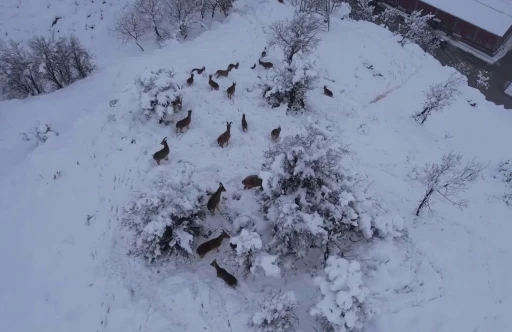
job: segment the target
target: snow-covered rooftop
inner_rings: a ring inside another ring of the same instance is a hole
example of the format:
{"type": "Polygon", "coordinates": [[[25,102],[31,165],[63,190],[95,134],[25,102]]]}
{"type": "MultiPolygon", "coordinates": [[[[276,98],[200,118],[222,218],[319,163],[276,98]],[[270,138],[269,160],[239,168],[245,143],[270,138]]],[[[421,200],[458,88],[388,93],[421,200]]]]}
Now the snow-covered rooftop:
{"type": "Polygon", "coordinates": [[[482,29],[499,36],[503,36],[512,25],[512,0],[420,0],[423,2],[455,16],[476,26],[482,29]]]}

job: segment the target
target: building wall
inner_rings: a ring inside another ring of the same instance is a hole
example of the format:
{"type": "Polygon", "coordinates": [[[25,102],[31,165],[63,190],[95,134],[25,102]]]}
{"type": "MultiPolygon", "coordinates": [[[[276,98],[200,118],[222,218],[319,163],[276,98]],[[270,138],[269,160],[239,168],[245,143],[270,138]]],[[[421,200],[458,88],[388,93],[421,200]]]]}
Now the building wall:
{"type": "Polygon", "coordinates": [[[419,0],[384,0],[382,1],[393,6],[400,6],[410,13],[415,10],[422,10],[422,14],[432,14],[441,20],[441,24],[440,29],[448,33],[456,33],[460,35],[462,40],[473,47],[489,54],[494,54],[509,37],[512,36],[512,27],[508,30],[506,35],[502,38],[479,28],[450,14],[449,14],[419,0]]]}

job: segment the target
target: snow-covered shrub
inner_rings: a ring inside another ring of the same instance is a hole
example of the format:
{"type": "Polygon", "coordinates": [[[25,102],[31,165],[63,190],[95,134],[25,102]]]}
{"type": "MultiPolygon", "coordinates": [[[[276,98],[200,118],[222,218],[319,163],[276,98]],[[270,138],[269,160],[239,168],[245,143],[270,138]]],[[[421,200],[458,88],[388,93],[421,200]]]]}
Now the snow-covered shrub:
{"type": "Polygon", "coordinates": [[[297,318],[295,313],[295,309],[297,305],[297,301],[293,292],[292,291],[282,294],[273,294],[268,298],[264,300],[259,311],[254,314],[249,325],[257,327],[257,331],[262,332],[279,332],[296,331],[297,318]]]}
{"type": "Polygon", "coordinates": [[[38,122],[36,125],[31,128],[28,132],[22,133],[22,140],[26,141],[30,141],[34,140],[38,143],[43,143],[47,141],[50,137],[54,137],[60,135],[48,124],[43,124],[38,122]]]}
{"type": "Polygon", "coordinates": [[[264,180],[263,192],[261,197],[264,214],[273,226],[273,238],[269,251],[279,255],[292,254],[303,258],[312,247],[321,248],[325,259],[331,254],[339,252],[342,245],[352,236],[371,238],[374,234],[375,213],[363,211],[363,207],[368,208],[372,206],[357,188],[353,177],[341,168],[344,150],[327,139],[326,135],[316,128],[309,127],[306,134],[286,137],[266,152],[267,160],[264,171],[259,174],[264,180]]]}
{"type": "Polygon", "coordinates": [[[123,224],[134,232],[133,247],[130,253],[144,257],[151,261],[170,254],[188,255],[193,253],[190,245],[194,237],[200,234],[201,227],[197,224],[204,219],[204,214],[200,200],[203,194],[201,189],[192,181],[193,167],[182,162],[178,167],[160,176],[148,189],[138,193],[133,201],[129,203],[125,209],[123,217],[123,224]]]}
{"type": "Polygon", "coordinates": [[[281,274],[281,270],[277,264],[278,255],[271,255],[265,252],[260,252],[254,259],[251,268],[251,272],[254,274],[259,266],[264,272],[266,276],[279,277],[281,274]]]}
{"type": "Polygon", "coordinates": [[[375,6],[373,6],[374,1],[372,0],[356,0],[350,14],[350,17],[356,20],[373,21],[374,17],[373,13],[375,9],[375,6]]]}
{"type": "Polygon", "coordinates": [[[486,71],[480,70],[476,78],[476,84],[478,88],[481,88],[486,90],[489,89],[490,84],[489,81],[488,72],[486,71]]]}
{"type": "Polygon", "coordinates": [[[278,107],[282,104],[287,104],[287,110],[296,112],[306,109],[306,102],[307,92],[315,88],[315,86],[318,80],[318,73],[313,70],[313,66],[307,63],[305,63],[300,66],[294,63],[290,66],[287,66],[277,69],[269,75],[266,84],[266,90],[265,97],[268,103],[274,107],[278,107]]]}
{"type": "Polygon", "coordinates": [[[180,37],[186,38],[191,25],[201,20],[200,12],[202,7],[202,0],[162,0],[163,4],[164,16],[170,26],[182,36],[180,37]]]}
{"type": "Polygon", "coordinates": [[[258,233],[249,231],[243,228],[239,235],[230,239],[230,243],[234,248],[236,253],[237,259],[237,263],[245,268],[246,273],[250,271],[253,265],[253,260],[254,254],[258,252],[262,247],[262,241],[258,233]]]}
{"type": "Polygon", "coordinates": [[[151,71],[148,76],[139,78],[136,83],[139,93],[140,108],[147,119],[153,118],[157,119],[160,123],[167,123],[167,118],[173,107],[172,103],[177,97],[181,98],[181,87],[176,84],[174,80],[174,71],[167,69],[160,69],[156,71],[151,71]]]}
{"type": "Polygon", "coordinates": [[[363,285],[362,274],[359,262],[355,261],[349,261],[345,259],[334,256],[330,256],[327,260],[327,264],[324,271],[325,275],[314,278],[314,284],[318,286],[322,295],[322,299],[309,311],[311,315],[318,316],[328,331],[342,332],[359,331],[364,327],[365,322],[369,320],[374,314],[373,310],[365,303],[369,294],[369,290],[363,285]]]}
{"type": "Polygon", "coordinates": [[[430,14],[422,15],[422,10],[418,11],[413,11],[410,15],[406,15],[403,24],[399,24],[398,31],[403,37],[401,44],[404,45],[408,41],[414,42],[427,52],[432,53],[439,47],[439,40],[433,30],[429,25],[429,23],[436,15],[430,14]]]}

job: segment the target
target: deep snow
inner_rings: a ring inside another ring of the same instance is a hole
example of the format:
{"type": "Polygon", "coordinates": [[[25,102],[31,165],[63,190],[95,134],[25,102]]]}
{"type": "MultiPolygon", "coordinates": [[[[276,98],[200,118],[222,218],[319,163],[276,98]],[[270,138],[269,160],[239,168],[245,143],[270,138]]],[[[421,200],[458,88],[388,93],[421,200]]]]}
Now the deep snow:
{"type": "MultiPolygon", "coordinates": [[[[249,70],[266,44],[269,22],[291,16],[291,7],[274,1],[238,0],[233,14],[190,42],[174,43],[150,52],[134,54],[132,46],[119,47],[105,26],[93,29],[105,41],[94,46],[102,50],[99,70],[90,77],[60,91],[35,98],[0,102],[0,206],[2,217],[0,237],[2,261],[0,327],[1,331],[244,331],[264,292],[271,289],[293,290],[298,300],[301,331],[311,331],[315,320],[308,313],[320,295],[309,274],[298,274],[287,279],[261,274],[243,279],[227,259],[230,249],[225,242],[217,256],[211,253],[202,260],[176,266],[148,266],[127,256],[127,234],[118,221],[126,204],[157,177],[189,165],[204,190],[215,190],[220,180],[227,189],[221,208],[249,216],[257,210],[253,191],[244,191],[240,180],[260,170],[264,152],[270,144],[270,130],[281,124],[282,136],[293,135],[311,122],[325,128],[352,152],[346,165],[368,176],[365,180],[383,206],[404,219],[408,237],[378,241],[362,247],[358,253],[368,289],[381,314],[373,320],[367,330],[383,332],[438,331],[507,331],[512,295],[512,278],[510,233],[512,212],[500,198],[507,186],[492,176],[499,161],[512,158],[506,142],[512,141],[512,113],[486,101],[478,91],[464,85],[461,95],[449,109],[432,115],[423,127],[410,118],[422,107],[423,93],[431,83],[444,81],[453,69],[444,67],[413,44],[402,48],[390,32],[371,23],[333,20],[330,32],[321,34],[322,42],[312,58],[321,77],[318,87],[309,97],[312,113],[288,117],[282,109],[270,109],[261,101],[259,89],[252,91],[265,69],[249,70]],[[239,60],[241,66],[226,79],[218,79],[222,92],[210,91],[205,77],[197,77],[193,87],[184,89],[184,114],[188,108],[194,111],[190,130],[176,135],[173,126],[163,127],[154,121],[142,122],[135,80],[160,68],[172,68],[184,83],[190,69],[205,65],[208,73],[239,60]],[[435,214],[413,217],[424,189],[407,177],[414,166],[439,160],[443,154],[452,150],[490,165],[479,180],[463,195],[471,201],[468,208],[461,211],[443,201],[435,204],[435,214]],[[21,140],[20,133],[29,131],[37,122],[50,124],[60,134],[39,145],[21,140]],[[242,284],[237,291],[225,287],[209,264],[214,258],[233,269],[242,284]],[[170,159],[157,168],[151,158],[163,137],[169,137],[170,159]],[[229,147],[220,149],[215,140],[225,129],[225,120],[234,122],[229,147]],[[233,101],[227,99],[224,91],[235,80],[238,86],[233,101]],[[241,133],[241,112],[246,113],[250,131],[241,133]],[[335,94],[332,100],[322,95],[322,85],[328,85],[335,94]],[[467,99],[477,103],[476,108],[469,105],[467,99]]],[[[232,227],[221,215],[208,220],[215,237],[221,227],[232,227]]],[[[269,57],[277,64],[282,55],[273,49],[269,57]]],[[[17,13],[29,20],[32,11],[17,13]]]]}

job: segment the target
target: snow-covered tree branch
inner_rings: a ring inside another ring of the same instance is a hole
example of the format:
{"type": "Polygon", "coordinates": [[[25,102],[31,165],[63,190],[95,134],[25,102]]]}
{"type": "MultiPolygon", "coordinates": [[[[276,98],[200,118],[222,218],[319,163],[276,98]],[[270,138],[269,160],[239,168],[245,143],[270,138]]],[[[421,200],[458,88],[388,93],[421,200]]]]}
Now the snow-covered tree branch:
{"type": "Polygon", "coordinates": [[[317,46],[320,40],[317,35],[321,28],[321,22],[312,14],[299,12],[290,20],[278,21],[271,25],[271,35],[269,43],[270,46],[279,47],[283,52],[286,60],[289,65],[291,65],[295,55],[306,55],[312,52],[317,46]]]}
{"type": "Polygon", "coordinates": [[[462,156],[454,153],[448,153],[443,156],[441,163],[433,163],[427,164],[421,168],[414,169],[412,175],[412,179],[419,181],[425,186],[425,191],[424,195],[416,209],[416,216],[419,216],[422,211],[426,208],[431,210],[432,199],[438,197],[458,207],[466,207],[467,201],[459,198],[459,194],[468,189],[471,183],[475,181],[481,173],[483,165],[472,160],[468,161],[464,166],[461,166],[462,156]]]}
{"type": "Polygon", "coordinates": [[[282,294],[273,294],[262,303],[260,311],[256,312],[253,316],[249,325],[257,327],[257,331],[262,332],[289,332],[296,331],[297,317],[295,313],[295,309],[297,305],[297,301],[293,292],[289,292],[282,294]]]}
{"type": "Polygon", "coordinates": [[[460,94],[459,89],[460,84],[463,82],[463,77],[459,73],[453,72],[445,82],[431,84],[427,92],[425,92],[425,100],[422,111],[414,115],[414,119],[422,124],[424,124],[430,114],[434,111],[441,111],[445,108],[450,106],[458,95],[460,94]]]}

